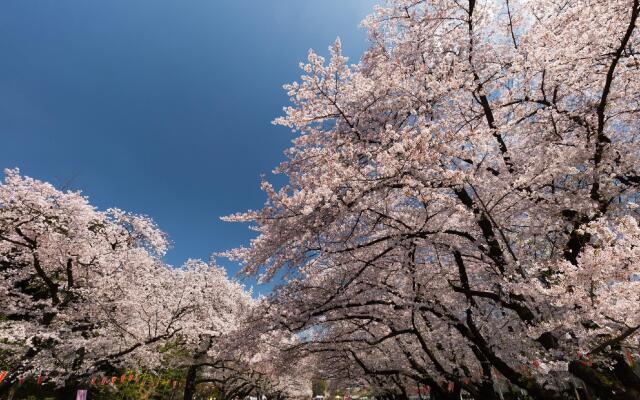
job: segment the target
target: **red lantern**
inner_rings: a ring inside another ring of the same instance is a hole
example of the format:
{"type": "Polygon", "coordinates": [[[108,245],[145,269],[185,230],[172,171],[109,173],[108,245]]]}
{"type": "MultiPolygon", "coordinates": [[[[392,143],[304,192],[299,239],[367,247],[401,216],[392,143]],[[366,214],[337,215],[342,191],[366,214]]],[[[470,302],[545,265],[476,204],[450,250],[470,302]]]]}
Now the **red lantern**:
{"type": "Polygon", "coordinates": [[[454,384],[453,382],[449,382],[448,385],[447,389],[449,393],[452,393],[454,390],[454,384]]]}
{"type": "Polygon", "coordinates": [[[584,355],[579,354],[580,359],[586,359],[586,361],[582,361],[582,364],[586,366],[591,366],[592,364],[591,360],[590,359],[588,354],[584,355]]]}

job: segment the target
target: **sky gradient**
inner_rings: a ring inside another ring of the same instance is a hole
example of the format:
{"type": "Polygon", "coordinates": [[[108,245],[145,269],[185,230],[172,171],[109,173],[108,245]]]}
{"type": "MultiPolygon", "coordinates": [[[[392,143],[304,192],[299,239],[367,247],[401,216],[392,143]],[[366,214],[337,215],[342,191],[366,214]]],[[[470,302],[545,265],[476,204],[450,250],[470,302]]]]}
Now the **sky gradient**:
{"type": "MultiPolygon", "coordinates": [[[[292,137],[289,130],[269,124],[289,101],[281,86],[300,77],[299,62],[304,60],[310,47],[324,54],[337,35],[341,37],[345,53],[356,63],[366,45],[366,33],[357,25],[372,8],[375,0],[108,0],[60,0],[52,1],[2,0],[0,10],[0,168],[19,167],[25,175],[50,182],[59,187],[82,190],[98,208],[116,207],[152,216],[174,243],[165,260],[176,266],[188,258],[208,258],[211,253],[248,243],[253,233],[244,225],[221,222],[219,216],[262,206],[266,196],[258,189],[261,173],[272,179],[271,170],[281,161],[292,137]]],[[[222,261],[232,275],[238,266],[222,261]]]]}

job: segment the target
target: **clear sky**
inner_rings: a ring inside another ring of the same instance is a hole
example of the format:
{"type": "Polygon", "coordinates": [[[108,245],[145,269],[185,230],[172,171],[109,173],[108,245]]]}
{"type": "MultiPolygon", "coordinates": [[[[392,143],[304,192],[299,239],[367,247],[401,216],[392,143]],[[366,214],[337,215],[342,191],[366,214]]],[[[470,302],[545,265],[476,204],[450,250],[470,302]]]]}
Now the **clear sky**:
{"type": "MultiPolygon", "coordinates": [[[[356,63],[366,45],[366,33],[357,26],[376,0],[1,0],[0,11],[0,167],[19,167],[24,174],[73,189],[81,189],[99,209],[114,206],[153,217],[174,243],[166,261],[176,265],[190,257],[207,259],[210,253],[247,243],[252,234],[244,225],[221,222],[219,216],[262,206],[265,198],[259,188],[260,174],[270,175],[292,138],[290,131],[270,124],[289,100],[280,86],[299,77],[298,63],[304,60],[309,47],[324,53],[337,36],[341,37],[346,54],[356,63]]],[[[232,275],[238,267],[223,261],[232,275]]]]}

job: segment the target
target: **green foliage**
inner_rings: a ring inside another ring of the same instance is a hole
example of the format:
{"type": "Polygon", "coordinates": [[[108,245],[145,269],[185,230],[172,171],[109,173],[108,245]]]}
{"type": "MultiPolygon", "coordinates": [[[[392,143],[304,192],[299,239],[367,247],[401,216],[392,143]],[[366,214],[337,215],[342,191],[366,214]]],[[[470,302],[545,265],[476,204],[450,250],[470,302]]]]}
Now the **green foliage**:
{"type": "Polygon", "coordinates": [[[130,370],[120,371],[118,375],[104,376],[109,380],[109,384],[102,384],[102,376],[96,376],[95,384],[85,381],[71,387],[57,388],[50,384],[37,385],[35,379],[26,379],[22,385],[15,384],[12,388],[13,395],[12,400],[74,399],[78,389],[85,389],[89,391],[89,400],[182,400],[183,385],[179,384],[184,381],[184,371],[179,369],[162,370],[157,374],[146,372],[142,373],[130,370]],[[138,383],[134,379],[129,382],[129,375],[138,376],[138,383]],[[117,380],[115,385],[111,385],[111,379],[115,376],[117,380]],[[121,379],[124,374],[126,383],[121,383],[121,379]],[[179,382],[174,389],[173,381],[179,382]]]}
{"type": "Polygon", "coordinates": [[[312,392],[314,397],[317,396],[324,396],[326,392],[327,388],[327,383],[325,380],[321,379],[317,379],[312,381],[312,392]]]}
{"type": "MultiPolygon", "coordinates": [[[[95,374],[96,382],[91,385],[91,376],[85,377],[75,385],[64,388],[57,388],[46,381],[41,385],[37,385],[36,379],[32,376],[28,378],[21,384],[15,383],[10,390],[12,394],[9,398],[16,400],[75,399],[77,389],[88,389],[90,400],[178,400],[182,399],[186,374],[186,368],[167,368],[160,370],[124,370],[116,371],[111,375],[95,374]],[[112,377],[116,377],[116,385],[111,385],[112,377]],[[102,384],[103,377],[109,380],[107,384],[102,384]],[[173,384],[174,380],[178,382],[174,388],[173,384]],[[121,383],[123,375],[125,382],[121,383]],[[130,381],[130,376],[134,378],[130,381]]],[[[161,347],[157,349],[162,355],[165,365],[179,365],[189,354],[179,338],[174,341],[166,343],[161,347]]],[[[3,340],[0,345],[0,370],[15,370],[15,366],[11,364],[11,357],[16,355],[9,347],[19,345],[3,340]]],[[[216,397],[215,389],[209,388],[204,385],[199,390],[200,394],[207,394],[206,398],[216,397]]],[[[1,394],[0,398],[4,399],[1,394]]]]}
{"type": "Polygon", "coordinates": [[[138,382],[129,380],[130,375],[136,376],[136,371],[127,371],[123,374],[127,383],[120,383],[121,375],[117,376],[117,382],[115,388],[111,385],[97,385],[94,387],[88,388],[93,396],[90,398],[98,400],[138,400],[155,399],[159,400],[180,399],[182,395],[183,386],[179,384],[174,388],[173,381],[182,382],[184,378],[184,371],[177,369],[170,369],[159,372],[157,375],[149,372],[138,373],[138,382]]]}

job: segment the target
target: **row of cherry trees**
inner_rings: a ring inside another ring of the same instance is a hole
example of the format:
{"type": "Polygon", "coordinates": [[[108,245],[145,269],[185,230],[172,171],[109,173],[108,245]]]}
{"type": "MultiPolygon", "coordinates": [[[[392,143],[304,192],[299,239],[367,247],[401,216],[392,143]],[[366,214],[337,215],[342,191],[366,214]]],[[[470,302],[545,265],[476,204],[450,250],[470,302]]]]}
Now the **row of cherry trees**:
{"type": "Polygon", "coordinates": [[[4,183],[0,184],[0,299],[2,306],[0,326],[0,345],[3,367],[11,372],[0,384],[1,397],[6,397],[18,378],[39,375],[71,391],[79,382],[93,376],[117,374],[122,370],[159,371],[169,368],[185,370],[184,399],[192,399],[199,383],[214,382],[221,392],[223,399],[261,391],[277,398],[296,388],[287,385],[286,373],[277,373],[273,366],[254,360],[256,354],[277,359],[279,353],[263,344],[261,349],[253,343],[250,352],[239,337],[247,337],[242,330],[252,328],[248,322],[256,303],[241,284],[227,278],[223,268],[193,259],[178,268],[166,265],[161,258],[169,246],[166,236],[148,217],[127,213],[118,209],[99,211],[77,192],[63,192],[46,183],[22,176],[17,170],[6,170],[4,183]]]}
{"type": "Polygon", "coordinates": [[[458,399],[463,392],[476,399],[496,399],[517,388],[535,399],[640,399],[640,378],[630,364],[639,357],[640,319],[640,217],[636,203],[640,186],[640,36],[639,32],[640,0],[389,0],[364,21],[372,43],[359,64],[349,65],[337,40],[328,60],[311,51],[301,81],[285,86],[293,103],[276,122],[298,133],[278,171],[290,180],[282,189],[263,182],[268,201],[262,209],[228,217],[230,221],[253,222],[259,236],[248,246],[224,254],[243,263],[245,272],[286,281],[267,299],[256,300],[215,265],[193,260],[176,269],[162,262],[168,239],[149,218],[114,209],[99,211],[77,192],[65,192],[9,169],[0,190],[0,296],[3,306],[0,336],[3,361],[19,374],[43,371],[64,386],[95,372],[139,367],[152,370],[172,366],[186,369],[184,398],[192,399],[198,384],[213,384],[224,399],[255,394],[278,398],[304,394],[310,372],[348,386],[355,383],[371,387],[379,397],[398,398],[427,387],[435,398],[458,399]]]}
{"type": "Polygon", "coordinates": [[[270,279],[277,274],[286,274],[287,283],[274,293],[264,311],[270,328],[295,333],[299,340],[288,347],[300,357],[315,356],[319,374],[375,387],[381,395],[406,397],[411,388],[429,386],[433,397],[458,400],[462,391],[477,399],[498,399],[502,387],[523,390],[533,399],[597,398],[606,399],[640,399],[640,378],[630,365],[639,355],[640,321],[640,217],[636,203],[640,187],[640,0],[390,0],[365,20],[371,44],[359,64],[349,65],[337,40],[328,60],[311,51],[301,81],[285,86],[293,103],[275,123],[291,128],[297,135],[278,171],[289,178],[282,189],[263,182],[268,201],[263,209],[227,217],[229,221],[253,222],[259,234],[249,247],[232,250],[225,255],[244,263],[245,272],[270,279]]]}

